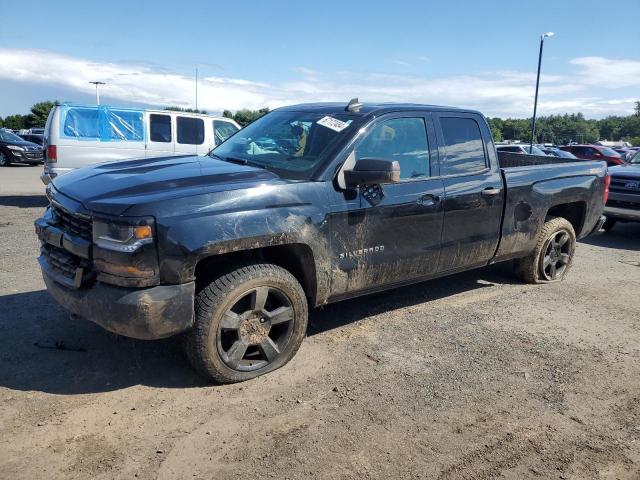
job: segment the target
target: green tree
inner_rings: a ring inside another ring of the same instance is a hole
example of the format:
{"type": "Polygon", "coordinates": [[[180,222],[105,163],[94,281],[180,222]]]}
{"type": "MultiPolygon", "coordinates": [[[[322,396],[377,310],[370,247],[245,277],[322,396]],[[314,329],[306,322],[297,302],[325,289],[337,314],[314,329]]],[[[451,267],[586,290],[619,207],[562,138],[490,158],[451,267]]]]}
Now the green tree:
{"type": "Polygon", "coordinates": [[[270,111],[267,107],[257,110],[242,109],[237,111],[233,114],[230,110],[224,110],[223,116],[227,118],[231,118],[243,127],[254,121],[270,111]]]}
{"type": "Polygon", "coordinates": [[[50,112],[57,102],[46,101],[36,103],[31,107],[30,112],[31,112],[27,117],[27,128],[36,127],[40,128],[44,127],[47,119],[50,112]]]}
{"type": "Polygon", "coordinates": [[[15,130],[23,129],[27,128],[27,122],[28,116],[19,114],[16,114],[5,117],[4,122],[4,127],[15,130]]]}
{"type": "Polygon", "coordinates": [[[635,104],[635,110],[634,108],[635,114],[636,116],[640,116],[640,101],[636,101],[635,104]]]}
{"type": "Polygon", "coordinates": [[[1,116],[0,119],[0,128],[2,128],[4,126],[4,122],[1,116]]]}
{"type": "Polygon", "coordinates": [[[191,113],[208,114],[207,110],[189,108],[185,108],[176,106],[169,106],[164,108],[164,110],[171,111],[183,112],[187,113],[191,113]]]}

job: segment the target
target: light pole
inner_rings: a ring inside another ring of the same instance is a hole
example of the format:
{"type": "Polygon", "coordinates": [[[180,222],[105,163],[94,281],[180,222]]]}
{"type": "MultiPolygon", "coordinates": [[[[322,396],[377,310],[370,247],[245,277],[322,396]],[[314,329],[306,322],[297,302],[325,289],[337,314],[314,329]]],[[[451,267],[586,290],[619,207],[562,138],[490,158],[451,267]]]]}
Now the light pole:
{"type": "Polygon", "coordinates": [[[87,83],[94,84],[96,88],[96,102],[98,106],[100,104],[99,89],[100,85],[104,85],[106,84],[105,82],[97,81],[91,81],[87,83]]]}
{"type": "Polygon", "coordinates": [[[540,42],[539,54],[536,85],[535,94],[533,115],[532,122],[531,130],[530,147],[529,153],[532,154],[532,147],[534,142],[536,121],[537,104],[539,87],[540,76],[542,55],[543,51],[544,39],[550,37],[554,36],[554,32],[548,32],[541,35],[540,42]]]}

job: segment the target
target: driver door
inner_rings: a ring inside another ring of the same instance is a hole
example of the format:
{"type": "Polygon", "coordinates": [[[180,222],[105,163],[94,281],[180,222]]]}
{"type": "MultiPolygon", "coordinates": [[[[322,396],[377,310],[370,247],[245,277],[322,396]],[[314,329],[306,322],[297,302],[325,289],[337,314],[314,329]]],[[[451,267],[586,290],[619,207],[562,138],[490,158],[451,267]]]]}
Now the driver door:
{"type": "Polygon", "coordinates": [[[362,139],[357,142],[346,163],[346,167],[362,158],[373,158],[396,161],[400,164],[400,182],[390,184],[361,186],[359,190],[331,191],[332,201],[330,220],[331,244],[334,265],[332,277],[332,298],[355,292],[373,290],[381,286],[406,283],[428,277],[436,272],[440,248],[443,219],[443,184],[438,175],[438,156],[431,116],[426,113],[413,112],[406,114],[393,114],[382,117],[369,126],[362,139]]]}

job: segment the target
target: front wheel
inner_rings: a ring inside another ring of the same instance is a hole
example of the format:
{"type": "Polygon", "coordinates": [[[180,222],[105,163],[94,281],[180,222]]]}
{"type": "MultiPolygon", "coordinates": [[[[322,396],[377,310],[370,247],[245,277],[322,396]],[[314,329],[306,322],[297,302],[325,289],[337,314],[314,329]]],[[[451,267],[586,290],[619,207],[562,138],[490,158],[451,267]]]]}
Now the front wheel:
{"type": "Polygon", "coordinates": [[[572,224],[565,219],[557,217],[547,221],[539,232],[535,249],[530,255],[517,261],[516,268],[519,275],[524,282],[534,284],[555,282],[563,280],[567,274],[572,264],[576,243],[576,236],[572,224]]]}
{"type": "Polygon", "coordinates": [[[184,343],[186,354],[195,368],[210,379],[222,383],[232,383],[251,379],[281,367],[293,357],[299,348],[306,333],[308,314],[306,297],[300,283],[286,269],[270,264],[255,264],[242,267],[218,278],[206,286],[196,296],[194,329],[185,334],[184,343]]]}
{"type": "Polygon", "coordinates": [[[8,166],[12,163],[11,162],[9,159],[8,155],[3,152],[0,151],[0,167],[8,166]]]}

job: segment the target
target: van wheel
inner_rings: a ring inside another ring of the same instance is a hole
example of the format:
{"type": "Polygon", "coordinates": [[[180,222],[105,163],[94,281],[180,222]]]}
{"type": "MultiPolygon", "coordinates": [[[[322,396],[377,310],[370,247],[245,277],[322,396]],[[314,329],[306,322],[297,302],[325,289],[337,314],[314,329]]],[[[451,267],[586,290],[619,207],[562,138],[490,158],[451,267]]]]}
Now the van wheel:
{"type": "Polygon", "coordinates": [[[194,367],[210,379],[223,384],[248,380],[272,371],[285,365],[297,352],[306,333],[308,318],[308,309],[305,294],[299,282],[286,269],[270,264],[255,264],[241,267],[212,281],[195,296],[195,323],[193,329],[185,334],[183,343],[187,356],[194,367]]]}
{"type": "Polygon", "coordinates": [[[555,282],[563,280],[567,274],[572,264],[576,243],[576,236],[572,224],[565,219],[558,217],[545,222],[538,235],[536,246],[531,255],[516,261],[516,270],[523,282],[534,284],[555,282]]]}
{"type": "Polygon", "coordinates": [[[11,163],[8,157],[5,153],[0,151],[0,167],[10,166],[11,163]]]}

